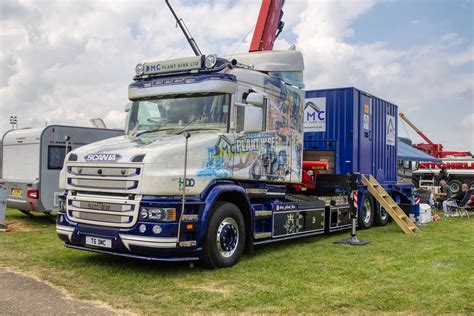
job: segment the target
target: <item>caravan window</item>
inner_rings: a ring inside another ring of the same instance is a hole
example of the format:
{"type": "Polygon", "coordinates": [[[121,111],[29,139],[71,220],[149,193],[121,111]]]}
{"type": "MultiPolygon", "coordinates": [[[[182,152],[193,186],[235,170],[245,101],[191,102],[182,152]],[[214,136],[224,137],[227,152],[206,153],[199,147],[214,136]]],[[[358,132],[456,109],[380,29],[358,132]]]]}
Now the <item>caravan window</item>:
{"type": "MultiPolygon", "coordinates": [[[[65,157],[65,146],[49,146],[48,149],[48,169],[53,170],[58,170],[62,169],[65,157]]],[[[71,149],[70,145],[68,151],[68,153],[71,149]]]]}

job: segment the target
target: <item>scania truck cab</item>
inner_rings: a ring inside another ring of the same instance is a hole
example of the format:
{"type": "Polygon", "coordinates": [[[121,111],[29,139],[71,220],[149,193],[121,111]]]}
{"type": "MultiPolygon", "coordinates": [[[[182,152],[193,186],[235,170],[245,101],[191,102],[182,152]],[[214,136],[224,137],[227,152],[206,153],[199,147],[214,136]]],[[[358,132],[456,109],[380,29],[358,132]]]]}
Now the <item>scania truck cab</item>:
{"type": "Polygon", "coordinates": [[[69,248],[140,258],[169,261],[198,260],[207,267],[226,267],[237,263],[245,248],[261,243],[322,233],[328,230],[344,228],[350,224],[347,200],[342,196],[325,201],[316,197],[302,194],[289,194],[289,187],[298,186],[302,179],[303,123],[303,57],[299,51],[267,51],[222,58],[212,55],[138,64],[134,80],[129,87],[129,103],[127,107],[126,135],[102,141],[76,149],[68,154],[60,176],[61,198],[57,219],[57,234],[69,248]]]}

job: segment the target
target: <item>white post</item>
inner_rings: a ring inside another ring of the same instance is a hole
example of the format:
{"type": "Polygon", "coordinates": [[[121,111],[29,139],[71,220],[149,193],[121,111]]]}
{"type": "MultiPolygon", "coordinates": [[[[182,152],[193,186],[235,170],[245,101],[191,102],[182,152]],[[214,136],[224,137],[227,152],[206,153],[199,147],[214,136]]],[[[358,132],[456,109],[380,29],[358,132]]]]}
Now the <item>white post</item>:
{"type": "Polygon", "coordinates": [[[2,182],[0,182],[0,232],[5,231],[6,231],[5,215],[6,209],[7,193],[7,189],[4,183],[2,182]]]}

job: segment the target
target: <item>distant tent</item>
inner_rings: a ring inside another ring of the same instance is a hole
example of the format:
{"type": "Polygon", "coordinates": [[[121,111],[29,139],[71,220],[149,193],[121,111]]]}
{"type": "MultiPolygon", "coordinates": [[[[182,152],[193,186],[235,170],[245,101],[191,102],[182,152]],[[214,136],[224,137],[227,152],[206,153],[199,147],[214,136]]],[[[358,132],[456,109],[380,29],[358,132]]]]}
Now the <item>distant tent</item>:
{"type": "Polygon", "coordinates": [[[431,156],[413,147],[409,144],[407,142],[405,139],[401,139],[399,138],[397,149],[397,160],[417,161],[436,162],[442,162],[442,160],[431,156]]]}

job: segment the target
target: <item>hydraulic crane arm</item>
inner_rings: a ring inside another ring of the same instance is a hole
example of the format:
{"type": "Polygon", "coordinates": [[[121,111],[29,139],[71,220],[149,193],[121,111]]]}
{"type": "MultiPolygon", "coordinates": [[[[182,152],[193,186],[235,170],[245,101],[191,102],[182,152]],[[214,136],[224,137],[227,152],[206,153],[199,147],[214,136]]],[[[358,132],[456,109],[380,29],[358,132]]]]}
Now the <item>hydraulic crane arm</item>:
{"type": "Polygon", "coordinates": [[[276,39],[281,32],[284,26],[284,22],[282,21],[283,13],[282,9],[285,0],[263,0],[262,3],[250,47],[249,52],[272,50],[276,39]]]}
{"type": "Polygon", "coordinates": [[[404,113],[401,112],[399,115],[409,126],[413,129],[429,144],[435,146],[435,144],[420,130],[409,120],[408,120],[404,114],[404,113]]]}

